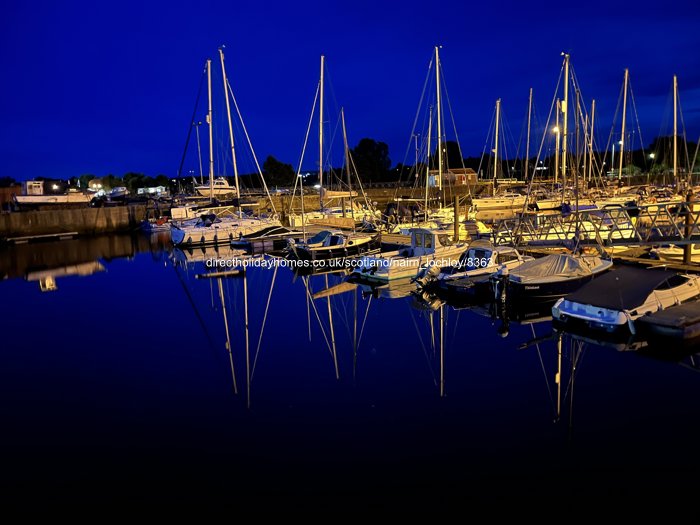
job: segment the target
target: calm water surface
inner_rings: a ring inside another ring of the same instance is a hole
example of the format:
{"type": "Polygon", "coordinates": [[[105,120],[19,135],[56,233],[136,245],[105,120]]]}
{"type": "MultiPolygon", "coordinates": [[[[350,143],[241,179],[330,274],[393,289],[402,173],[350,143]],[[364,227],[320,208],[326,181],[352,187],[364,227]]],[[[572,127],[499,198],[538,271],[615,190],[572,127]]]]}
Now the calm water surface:
{"type": "Polygon", "coordinates": [[[700,376],[692,353],[629,351],[591,344],[564,333],[561,339],[561,360],[549,320],[505,324],[489,315],[488,308],[430,310],[400,286],[373,292],[356,287],[330,297],[307,300],[308,296],[343,282],[340,275],[297,277],[288,269],[249,269],[245,278],[197,278],[206,272],[201,250],[178,262],[167,244],[140,237],[117,236],[0,250],[0,316],[3,338],[0,355],[0,403],[4,460],[0,475],[4,497],[53,500],[209,500],[241,506],[253,498],[287,498],[320,504],[349,499],[355,504],[392,501],[409,496],[428,503],[448,498],[508,501],[516,495],[534,502],[567,500],[587,495],[617,499],[672,490],[675,495],[689,489],[699,470],[695,447],[700,441],[700,376]],[[55,291],[41,292],[39,282],[49,274],[55,276],[55,291]],[[224,309],[232,348],[228,353],[224,309]]]}

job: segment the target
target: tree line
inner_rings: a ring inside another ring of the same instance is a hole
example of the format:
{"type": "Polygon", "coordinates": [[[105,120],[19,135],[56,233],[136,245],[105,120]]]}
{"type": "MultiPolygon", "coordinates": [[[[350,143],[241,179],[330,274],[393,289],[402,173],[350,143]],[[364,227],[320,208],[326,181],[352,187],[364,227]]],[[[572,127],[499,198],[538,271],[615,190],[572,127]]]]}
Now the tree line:
{"type": "MultiPolygon", "coordinates": [[[[407,179],[418,171],[423,173],[427,167],[425,163],[392,165],[387,144],[370,138],[362,138],[350,152],[353,163],[362,182],[390,182],[407,179]]],[[[654,139],[648,148],[625,152],[624,173],[634,174],[640,172],[658,174],[669,172],[673,166],[673,137],[661,136],[654,139]]],[[[470,168],[484,177],[492,176],[493,159],[490,154],[485,157],[464,157],[457,142],[447,140],[443,145],[443,168],[470,168]]],[[[169,188],[172,180],[162,173],[154,177],[136,172],[129,172],[120,177],[110,174],[100,178],[105,189],[123,186],[133,192],[142,187],[164,186],[169,188]]],[[[267,184],[273,186],[293,186],[296,175],[293,166],[269,155],[262,167],[267,184]]],[[[681,172],[694,163],[697,145],[678,137],[678,161],[681,172]]],[[[499,164],[499,176],[511,176],[524,179],[525,158],[502,159],[499,164]]],[[[605,167],[605,171],[616,169],[619,161],[617,155],[614,167],[611,153],[595,152],[597,164],[605,167]]],[[[98,177],[92,173],[70,178],[70,182],[74,187],[87,188],[90,181],[98,177]]],[[[16,183],[14,177],[0,177],[0,187],[6,187],[16,183]]],[[[432,170],[437,166],[437,151],[433,150],[427,162],[432,170]]],[[[553,166],[554,154],[548,154],[547,158],[539,159],[544,166],[553,166]]],[[[330,169],[342,178],[343,166],[330,169]]],[[[531,172],[536,159],[531,157],[529,161],[531,172]]],[[[251,180],[254,174],[243,174],[251,180]]]]}

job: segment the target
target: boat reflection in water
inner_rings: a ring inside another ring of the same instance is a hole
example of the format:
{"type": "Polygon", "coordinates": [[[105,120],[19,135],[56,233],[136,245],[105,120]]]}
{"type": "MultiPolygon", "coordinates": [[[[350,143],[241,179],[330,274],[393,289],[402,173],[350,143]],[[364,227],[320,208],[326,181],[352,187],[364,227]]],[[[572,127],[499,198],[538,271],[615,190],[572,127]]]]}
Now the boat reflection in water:
{"type": "MultiPolygon", "coordinates": [[[[323,462],[344,450],[335,466],[359,459],[393,468],[400,462],[428,474],[436,474],[435,449],[460,470],[489,480],[495,466],[514,475],[543,464],[543,477],[560,472],[561,458],[576,465],[590,462],[601,469],[617,464],[621,443],[633,448],[623,459],[637,459],[670,442],[668,425],[685,447],[698,433],[683,434],[693,413],[699,376],[686,372],[700,363],[693,349],[674,356],[669,348],[638,340],[610,342],[551,328],[551,304],[493,301],[462,305],[422,292],[409,280],[375,284],[348,282],[347,271],[299,275],[268,257],[254,259],[226,246],[179,251],[144,237],[119,236],[19,247],[0,251],[0,269],[15,280],[0,282],[3,315],[17,327],[4,362],[2,380],[11,389],[30,388],[33,394],[13,398],[10,432],[21,432],[26,414],[82,418],[106,428],[99,441],[100,453],[123,447],[124,434],[111,435],[116,425],[130,433],[128,454],[143,446],[149,457],[174,438],[176,445],[161,452],[166,463],[177,453],[196,463],[211,444],[217,469],[220,461],[277,474],[278,464],[291,461],[294,481],[310,461],[323,462]],[[98,263],[108,270],[85,279],[67,276],[59,294],[47,297],[25,280],[31,272],[98,263]],[[97,311],[108,323],[95,322],[96,338],[75,337],[74,319],[94,319],[97,311]],[[51,320],[51,334],[32,331],[24,313],[30,305],[37,316],[51,320]],[[237,259],[270,263],[236,267],[210,265],[208,261],[237,259]],[[117,323],[130,337],[119,341],[108,331],[117,323]],[[281,448],[268,462],[272,434],[281,448]],[[51,402],[57,390],[68,399],[64,405],[51,402]],[[105,403],[104,419],[94,411],[95,402],[105,403]],[[67,387],[63,370],[78,371],[67,387]],[[297,462],[294,455],[302,447],[305,456],[297,462]],[[56,340],[70,351],[56,352],[56,340]],[[318,453],[319,442],[329,446],[318,453]]],[[[71,442],[79,439],[85,427],[65,430],[71,442]]],[[[31,427],[42,447],[49,446],[36,427],[31,427]]],[[[64,443],[49,450],[57,458],[64,443]]],[[[653,460],[667,458],[667,448],[653,460]]],[[[580,480],[575,469],[567,479],[580,480]]],[[[25,447],[24,458],[36,451],[25,447]]]]}
{"type": "Polygon", "coordinates": [[[26,275],[26,280],[32,282],[38,281],[41,292],[52,291],[56,291],[58,287],[55,280],[60,277],[73,276],[88,276],[98,272],[105,271],[105,267],[98,261],[90,261],[92,262],[81,263],[73,265],[35,271],[29,271],[26,275]]]}
{"type": "Polygon", "coordinates": [[[66,240],[21,244],[0,249],[0,276],[5,279],[22,278],[31,282],[38,282],[41,291],[54,291],[58,289],[56,279],[74,276],[89,276],[106,270],[103,262],[121,258],[131,259],[139,252],[152,252],[155,257],[161,257],[168,240],[158,236],[150,238],[139,235],[123,234],[121,235],[100,236],[66,240]]]}

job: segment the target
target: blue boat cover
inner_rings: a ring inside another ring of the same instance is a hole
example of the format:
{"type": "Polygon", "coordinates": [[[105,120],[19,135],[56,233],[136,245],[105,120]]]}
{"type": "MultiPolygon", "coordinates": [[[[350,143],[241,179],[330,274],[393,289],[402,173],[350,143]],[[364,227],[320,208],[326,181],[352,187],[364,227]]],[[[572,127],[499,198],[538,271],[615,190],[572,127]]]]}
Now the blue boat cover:
{"type": "Polygon", "coordinates": [[[588,283],[576,291],[565,297],[567,301],[616,310],[633,309],[643,304],[651,293],[663,283],[676,274],[675,272],[662,270],[652,270],[633,267],[621,267],[605,274],[588,283]]]}

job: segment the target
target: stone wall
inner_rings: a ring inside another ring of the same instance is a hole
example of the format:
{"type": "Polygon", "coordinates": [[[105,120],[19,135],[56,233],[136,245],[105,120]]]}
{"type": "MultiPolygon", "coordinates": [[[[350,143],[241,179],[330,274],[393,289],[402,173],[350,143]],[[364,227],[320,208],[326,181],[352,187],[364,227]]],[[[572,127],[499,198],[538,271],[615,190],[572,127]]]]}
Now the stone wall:
{"type": "Polygon", "coordinates": [[[143,204],[126,206],[95,208],[61,209],[46,211],[33,211],[4,213],[0,214],[0,239],[29,236],[75,232],[82,235],[92,235],[111,232],[126,231],[136,228],[141,221],[145,219],[146,208],[143,204]]]}

